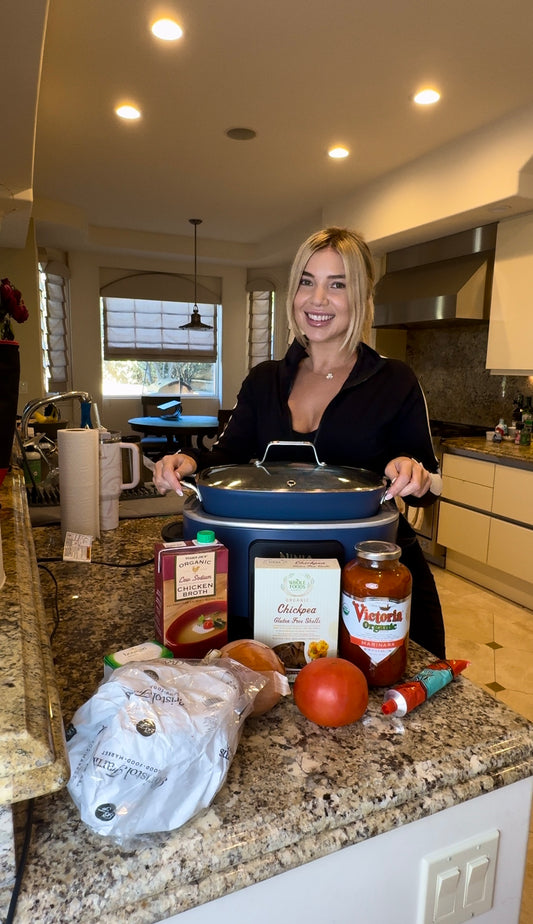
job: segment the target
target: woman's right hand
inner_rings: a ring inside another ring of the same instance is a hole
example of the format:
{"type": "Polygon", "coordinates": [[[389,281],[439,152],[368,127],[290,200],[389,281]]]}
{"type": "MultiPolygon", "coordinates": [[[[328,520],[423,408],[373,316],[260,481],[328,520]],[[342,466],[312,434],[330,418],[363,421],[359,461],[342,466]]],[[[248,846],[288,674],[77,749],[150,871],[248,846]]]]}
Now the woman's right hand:
{"type": "Polygon", "coordinates": [[[156,462],[153,477],[154,484],[158,492],[163,495],[172,490],[181,496],[183,493],[180,482],[182,478],[195,472],[197,467],[196,460],[179,451],[171,455],[166,455],[160,460],[156,462]]]}

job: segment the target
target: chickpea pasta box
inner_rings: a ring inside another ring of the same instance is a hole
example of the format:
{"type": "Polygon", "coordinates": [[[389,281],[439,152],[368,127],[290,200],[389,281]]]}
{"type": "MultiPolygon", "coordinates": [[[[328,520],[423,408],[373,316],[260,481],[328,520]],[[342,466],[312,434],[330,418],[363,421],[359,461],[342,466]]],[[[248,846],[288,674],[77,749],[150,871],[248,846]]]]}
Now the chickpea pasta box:
{"type": "Polygon", "coordinates": [[[290,680],[306,664],[319,658],[337,655],[339,619],[341,569],[337,559],[286,559],[257,557],[255,561],[254,574],[254,638],[267,644],[273,648],[283,662],[290,680]]]}
{"type": "Polygon", "coordinates": [[[227,591],[228,549],[210,533],[208,541],[188,540],[169,543],[156,543],[154,559],[155,599],[155,638],[178,657],[195,659],[204,657],[210,650],[222,647],[227,641],[227,591]]]}

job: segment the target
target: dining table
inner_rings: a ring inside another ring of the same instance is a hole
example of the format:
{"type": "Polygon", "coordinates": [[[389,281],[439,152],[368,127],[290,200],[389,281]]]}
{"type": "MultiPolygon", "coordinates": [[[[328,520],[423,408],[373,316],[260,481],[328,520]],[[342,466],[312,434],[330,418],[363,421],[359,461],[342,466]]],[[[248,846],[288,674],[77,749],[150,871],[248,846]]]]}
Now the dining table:
{"type": "Polygon", "coordinates": [[[170,416],[142,416],[129,419],[128,423],[133,431],[140,432],[145,436],[164,436],[167,441],[166,451],[174,452],[181,448],[193,446],[193,437],[197,436],[199,446],[203,437],[214,437],[218,432],[220,427],[218,417],[201,415],[183,415],[175,417],[170,416]]]}

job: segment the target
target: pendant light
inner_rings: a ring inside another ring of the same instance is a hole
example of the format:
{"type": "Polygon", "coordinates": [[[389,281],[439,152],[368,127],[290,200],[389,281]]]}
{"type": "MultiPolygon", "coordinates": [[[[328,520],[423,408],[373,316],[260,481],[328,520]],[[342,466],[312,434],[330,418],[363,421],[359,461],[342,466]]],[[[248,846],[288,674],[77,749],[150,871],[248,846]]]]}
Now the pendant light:
{"type": "Polygon", "coordinates": [[[202,322],[197,303],[197,226],[202,223],[202,219],[189,219],[189,221],[194,227],[194,305],[190,320],[187,324],[180,325],[180,329],[193,330],[213,330],[212,326],[202,322]]]}

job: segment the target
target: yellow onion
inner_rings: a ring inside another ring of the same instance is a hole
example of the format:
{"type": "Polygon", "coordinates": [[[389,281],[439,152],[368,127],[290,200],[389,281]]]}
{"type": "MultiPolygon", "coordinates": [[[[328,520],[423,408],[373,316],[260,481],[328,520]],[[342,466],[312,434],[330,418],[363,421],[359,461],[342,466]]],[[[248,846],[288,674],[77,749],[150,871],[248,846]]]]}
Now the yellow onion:
{"type": "Polygon", "coordinates": [[[274,707],[280,700],[283,694],[276,688],[274,671],[285,676],[285,667],[275,652],[267,645],[257,640],[249,639],[242,639],[230,642],[220,649],[220,657],[229,657],[249,668],[263,674],[267,677],[267,683],[259,692],[254,701],[254,706],[250,715],[255,716],[262,715],[274,707]]]}

